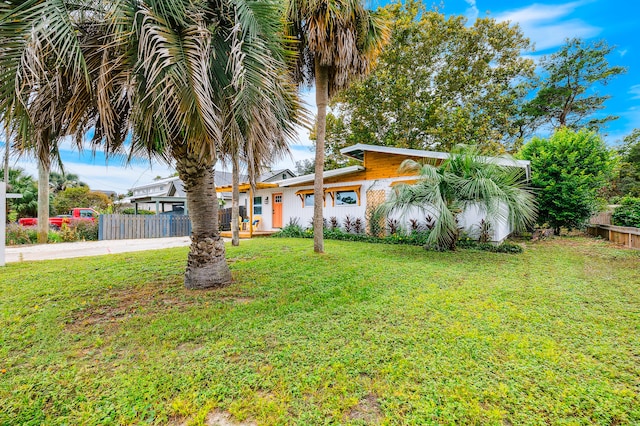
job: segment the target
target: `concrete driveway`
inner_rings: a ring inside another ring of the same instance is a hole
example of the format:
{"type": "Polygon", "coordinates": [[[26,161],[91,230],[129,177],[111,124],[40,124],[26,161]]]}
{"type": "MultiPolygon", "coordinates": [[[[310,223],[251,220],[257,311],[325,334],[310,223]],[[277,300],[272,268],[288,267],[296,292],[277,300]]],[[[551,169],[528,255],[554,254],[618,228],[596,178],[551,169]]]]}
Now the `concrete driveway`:
{"type": "Polygon", "coordinates": [[[70,258],[150,250],[189,246],[190,244],[190,237],[173,237],[169,238],[135,239],[80,242],[48,244],[44,245],[14,246],[10,246],[6,248],[6,263],[14,262],[70,258]]]}

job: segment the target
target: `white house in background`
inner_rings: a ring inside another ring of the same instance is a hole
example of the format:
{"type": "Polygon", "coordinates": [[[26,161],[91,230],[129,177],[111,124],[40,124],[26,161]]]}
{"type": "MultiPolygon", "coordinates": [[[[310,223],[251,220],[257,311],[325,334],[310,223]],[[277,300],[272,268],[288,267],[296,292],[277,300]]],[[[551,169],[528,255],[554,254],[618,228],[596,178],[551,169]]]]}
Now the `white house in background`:
{"type": "MultiPolygon", "coordinates": [[[[131,188],[132,195],[122,200],[121,204],[132,204],[136,210],[145,210],[152,211],[158,214],[173,212],[179,214],[183,214],[186,202],[186,196],[183,183],[178,177],[172,177],[161,179],[131,188]]],[[[276,180],[280,181],[296,176],[290,169],[280,169],[263,173],[256,182],[271,182],[276,180]]],[[[231,186],[232,176],[231,172],[217,171],[216,169],[214,179],[217,186],[231,186]]],[[[227,192],[219,192],[218,198],[222,199],[226,203],[231,203],[231,191],[227,192]]],[[[240,175],[240,182],[245,181],[249,178],[245,175],[240,175]]]]}
{"type": "MultiPolygon", "coordinates": [[[[365,223],[371,212],[385,200],[398,182],[415,183],[415,175],[398,173],[399,166],[406,159],[421,161],[428,159],[440,161],[450,157],[447,153],[360,144],[341,149],[341,154],[358,160],[361,164],[324,172],[324,215],[326,219],[336,217],[341,225],[347,215],[354,219],[359,218],[365,223]]],[[[254,194],[246,183],[242,188],[241,204],[249,200],[249,211],[252,215],[251,222],[259,218],[258,231],[273,231],[281,228],[292,220],[298,220],[303,227],[309,225],[313,216],[313,174],[265,183],[258,184],[254,194]]],[[[460,225],[470,233],[485,215],[477,209],[469,209],[460,216],[460,225]]],[[[512,231],[505,221],[493,223],[493,240],[502,242],[512,231]]],[[[506,166],[515,166],[523,168],[526,178],[530,178],[530,161],[498,159],[498,164],[502,163],[506,166]]],[[[410,219],[419,219],[424,221],[424,214],[413,216],[408,214],[399,219],[404,221],[403,226],[408,229],[410,219]]],[[[228,191],[228,187],[218,186],[217,191],[228,191]]]]}

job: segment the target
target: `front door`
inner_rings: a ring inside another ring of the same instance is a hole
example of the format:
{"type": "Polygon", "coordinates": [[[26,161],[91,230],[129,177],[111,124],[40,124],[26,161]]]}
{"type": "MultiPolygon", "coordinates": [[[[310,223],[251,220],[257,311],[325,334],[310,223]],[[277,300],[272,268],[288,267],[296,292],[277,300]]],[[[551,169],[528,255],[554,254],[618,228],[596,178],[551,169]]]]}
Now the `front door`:
{"type": "Polygon", "coordinates": [[[282,193],[275,193],[271,195],[273,200],[272,207],[272,228],[282,228],[282,193]]]}

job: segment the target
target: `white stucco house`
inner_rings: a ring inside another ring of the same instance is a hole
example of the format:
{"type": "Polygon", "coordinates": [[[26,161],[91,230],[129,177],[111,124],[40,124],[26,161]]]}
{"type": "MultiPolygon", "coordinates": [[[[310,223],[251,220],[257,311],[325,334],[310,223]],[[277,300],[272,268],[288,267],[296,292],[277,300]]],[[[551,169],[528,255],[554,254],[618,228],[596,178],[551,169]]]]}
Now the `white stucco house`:
{"type": "MultiPolygon", "coordinates": [[[[326,219],[336,217],[341,225],[348,214],[352,219],[359,218],[365,222],[371,211],[384,202],[397,183],[402,182],[411,183],[415,181],[415,175],[401,174],[398,170],[400,165],[405,159],[424,160],[442,160],[448,158],[448,153],[359,144],[341,150],[342,154],[357,160],[360,164],[324,172],[324,215],[326,219]]],[[[257,231],[272,231],[280,229],[292,220],[297,221],[303,226],[308,226],[313,216],[313,174],[266,182],[262,182],[256,185],[254,193],[246,182],[241,187],[242,195],[239,203],[248,205],[252,223],[258,217],[257,231]]],[[[472,234],[473,230],[485,216],[479,209],[469,209],[460,216],[460,225],[472,234]]],[[[512,231],[505,221],[492,224],[494,241],[503,241],[512,231]]],[[[500,165],[522,167],[526,178],[530,178],[530,161],[519,160],[495,159],[500,165]]],[[[407,230],[412,215],[408,214],[398,218],[407,230]]],[[[230,191],[230,186],[217,186],[218,191],[230,191]]],[[[425,219],[418,216],[413,219],[425,219]]]]}

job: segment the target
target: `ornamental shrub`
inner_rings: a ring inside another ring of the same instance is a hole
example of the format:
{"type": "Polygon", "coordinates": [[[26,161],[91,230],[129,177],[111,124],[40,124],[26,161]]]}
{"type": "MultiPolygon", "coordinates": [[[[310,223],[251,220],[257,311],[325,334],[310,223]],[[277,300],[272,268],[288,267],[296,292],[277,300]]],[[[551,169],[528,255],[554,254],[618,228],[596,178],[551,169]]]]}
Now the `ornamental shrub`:
{"type": "Polygon", "coordinates": [[[581,228],[599,208],[598,193],[608,182],[615,165],[614,157],[604,142],[596,133],[586,130],[576,132],[567,128],[562,128],[554,133],[550,139],[535,138],[525,145],[521,152],[522,159],[531,160],[532,186],[536,189],[538,205],[538,223],[542,225],[547,224],[554,229],[556,235],[560,234],[560,228],[581,228]]]}
{"type": "Polygon", "coordinates": [[[621,206],[616,208],[612,216],[612,224],[619,226],[636,227],[640,228],[640,198],[634,197],[625,197],[620,200],[621,206]]]}

